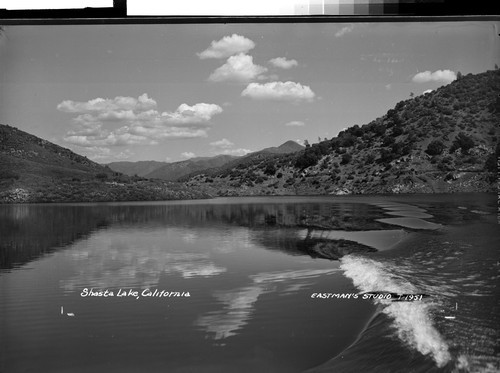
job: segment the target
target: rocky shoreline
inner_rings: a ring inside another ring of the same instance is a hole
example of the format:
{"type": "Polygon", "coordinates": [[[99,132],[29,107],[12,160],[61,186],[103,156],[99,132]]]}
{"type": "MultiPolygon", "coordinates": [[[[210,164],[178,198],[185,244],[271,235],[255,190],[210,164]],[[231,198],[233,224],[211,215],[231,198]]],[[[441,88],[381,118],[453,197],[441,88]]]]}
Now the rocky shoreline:
{"type": "Polygon", "coordinates": [[[140,182],[127,184],[114,182],[98,183],[93,182],[83,183],[61,183],[48,187],[43,185],[34,187],[30,187],[16,186],[0,193],[0,204],[17,203],[67,203],[90,202],[110,202],[143,201],[186,200],[212,198],[212,196],[206,193],[182,187],[173,183],[153,182],[144,181],[140,182]]]}

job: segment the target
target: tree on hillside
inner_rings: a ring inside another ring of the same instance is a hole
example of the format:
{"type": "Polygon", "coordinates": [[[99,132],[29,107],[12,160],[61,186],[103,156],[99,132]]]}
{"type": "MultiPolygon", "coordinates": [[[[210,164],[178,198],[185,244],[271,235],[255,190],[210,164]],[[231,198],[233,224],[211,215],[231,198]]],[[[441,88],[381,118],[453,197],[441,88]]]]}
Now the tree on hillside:
{"type": "Polygon", "coordinates": [[[340,164],[343,165],[348,164],[352,159],[352,155],[348,153],[346,153],[342,155],[341,162],[340,164]]]}
{"type": "Polygon", "coordinates": [[[271,176],[275,174],[276,173],[276,169],[274,165],[272,163],[268,163],[264,170],[264,173],[271,176]]]}
{"type": "Polygon", "coordinates": [[[460,148],[463,154],[468,154],[469,149],[471,149],[475,144],[473,139],[469,136],[463,132],[460,132],[456,137],[452,144],[451,149],[450,147],[450,152],[453,152],[460,148]]]}
{"type": "Polygon", "coordinates": [[[432,140],[434,141],[430,142],[425,151],[427,154],[432,156],[436,155],[440,155],[443,151],[445,147],[445,145],[439,140],[432,140]]]}
{"type": "Polygon", "coordinates": [[[295,161],[295,167],[299,169],[304,169],[308,167],[316,165],[320,158],[319,149],[310,147],[309,147],[305,149],[305,150],[295,161]]]}
{"type": "Polygon", "coordinates": [[[102,172],[103,173],[98,173],[95,175],[96,179],[103,181],[108,179],[108,175],[106,173],[102,172]]]}
{"type": "Polygon", "coordinates": [[[354,136],[349,133],[345,133],[341,138],[341,140],[340,145],[343,147],[349,147],[354,145],[356,141],[356,139],[354,136]]]}

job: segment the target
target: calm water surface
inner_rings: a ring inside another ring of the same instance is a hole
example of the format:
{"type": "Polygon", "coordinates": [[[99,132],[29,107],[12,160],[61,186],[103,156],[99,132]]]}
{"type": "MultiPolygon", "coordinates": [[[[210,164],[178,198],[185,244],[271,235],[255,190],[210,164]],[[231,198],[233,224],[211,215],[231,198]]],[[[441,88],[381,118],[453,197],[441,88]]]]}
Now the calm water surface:
{"type": "Polygon", "coordinates": [[[296,197],[234,198],[197,201],[141,203],[35,205],[0,205],[0,372],[235,372],[298,372],[310,369],[321,371],[376,371],[401,371],[403,364],[413,364],[415,371],[497,369],[499,353],[491,342],[499,335],[491,316],[498,308],[495,286],[499,273],[493,266],[497,236],[490,236],[496,221],[494,196],[466,195],[458,196],[362,197],[296,197]],[[357,299],[312,299],[312,293],[352,294],[376,290],[400,292],[424,292],[434,295],[424,302],[387,303],[357,299]],[[322,259],[306,248],[317,242],[343,242],[370,248],[373,252],[349,254],[337,261],[322,259]],[[458,237],[453,229],[475,226],[494,241],[458,237]],[[473,322],[487,338],[479,345],[474,333],[466,327],[473,322]],[[463,261],[484,269],[476,276],[463,270],[463,261]],[[177,292],[184,296],[158,297],[146,296],[154,291],[177,292]],[[459,301],[461,308],[455,309],[452,333],[445,314],[451,312],[459,301]],[[373,346],[382,346],[388,356],[375,352],[373,346]],[[393,357],[403,355],[402,362],[392,366],[393,357]],[[90,296],[107,291],[114,296],[90,296]],[[367,362],[376,355],[380,361],[376,364],[367,362]]]}

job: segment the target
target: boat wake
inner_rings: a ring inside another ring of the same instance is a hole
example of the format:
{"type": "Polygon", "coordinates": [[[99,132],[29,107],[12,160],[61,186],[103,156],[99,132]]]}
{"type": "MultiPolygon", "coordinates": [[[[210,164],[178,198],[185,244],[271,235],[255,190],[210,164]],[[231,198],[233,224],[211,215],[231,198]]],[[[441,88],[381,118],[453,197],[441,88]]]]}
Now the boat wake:
{"type": "MultiPolygon", "coordinates": [[[[382,312],[389,316],[393,321],[393,326],[399,339],[407,345],[425,355],[430,355],[438,367],[443,367],[452,359],[449,350],[449,346],[433,324],[431,316],[431,309],[437,306],[435,302],[427,299],[411,302],[395,302],[388,299],[374,299],[381,307],[382,312]]],[[[383,263],[367,258],[351,256],[347,256],[342,259],[340,268],[344,271],[345,275],[353,280],[354,285],[363,292],[380,291],[401,294],[415,294],[423,292],[407,279],[399,274],[398,268],[387,263],[383,263]]]]}

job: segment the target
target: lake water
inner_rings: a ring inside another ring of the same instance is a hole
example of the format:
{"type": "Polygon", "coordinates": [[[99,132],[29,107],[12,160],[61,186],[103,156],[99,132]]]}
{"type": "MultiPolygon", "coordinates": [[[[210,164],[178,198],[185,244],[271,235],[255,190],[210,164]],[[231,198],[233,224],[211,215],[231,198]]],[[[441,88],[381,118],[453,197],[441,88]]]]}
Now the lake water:
{"type": "Polygon", "coordinates": [[[500,236],[497,219],[497,201],[495,195],[463,194],[372,197],[270,197],[220,198],[212,200],[139,203],[20,205],[0,205],[0,372],[390,372],[412,371],[417,372],[499,372],[500,356],[498,347],[500,312],[498,292],[500,236]],[[395,294],[426,294],[421,300],[363,299],[362,292],[385,292],[395,294]]]}

